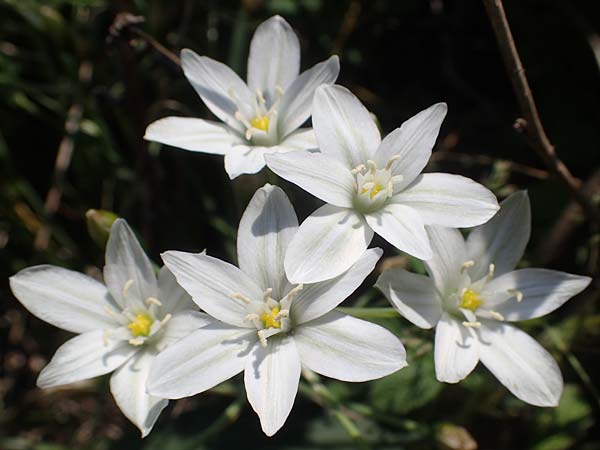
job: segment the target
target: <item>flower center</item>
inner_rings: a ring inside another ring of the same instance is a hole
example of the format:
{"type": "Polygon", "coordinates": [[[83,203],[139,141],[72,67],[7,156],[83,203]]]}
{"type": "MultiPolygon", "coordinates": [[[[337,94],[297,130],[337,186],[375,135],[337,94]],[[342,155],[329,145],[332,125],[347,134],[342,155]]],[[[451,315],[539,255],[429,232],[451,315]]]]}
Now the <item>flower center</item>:
{"type": "Polygon", "coordinates": [[[267,104],[267,101],[260,90],[256,90],[254,101],[249,103],[240,101],[233,90],[228,91],[230,98],[236,103],[237,109],[234,117],[246,127],[245,138],[253,144],[263,146],[269,146],[276,145],[279,141],[277,131],[277,127],[273,125],[273,121],[276,120],[277,112],[284,91],[279,86],[276,88],[277,98],[271,104],[267,104]]]}
{"type": "Polygon", "coordinates": [[[402,180],[402,175],[392,175],[391,166],[395,158],[392,158],[383,169],[378,169],[376,163],[370,159],[366,165],[362,164],[353,169],[352,172],[356,177],[357,192],[355,200],[355,206],[359,211],[368,212],[372,212],[382,207],[386,202],[394,193],[394,184],[402,180]]]}
{"type": "Polygon", "coordinates": [[[461,299],[460,308],[469,309],[467,310],[475,311],[479,308],[482,302],[481,298],[478,293],[477,293],[471,289],[467,289],[463,294],[461,299]]]}
{"type": "Polygon", "coordinates": [[[274,307],[268,312],[261,314],[260,318],[265,328],[281,328],[281,321],[278,315],[280,312],[280,307],[274,307]]]}
{"type": "Polygon", "coordinates": [[[245,316],[244,321],[251,323],[255,326],[260,343],[263,347],[267,347],[267,338],[282,332],[286,333],[291,330],[292,324],[289,317],[291,304],[292,300],[297,296],[304,286],[300,284],[293,288],[284,296],[278,301],[271,297],[274,289],[268,288],[264,291],[262,301],[257,301],[252,299],[241,293],[234,293],[229,296],[233,299],[243,302],[248,314],[245,316]]]}
{"type": "Polygon", "coordinates": [[[252,126],[253,127],[260,130],[264,131],[268,131],[269,125],[269,118],[266,116],[255,116],[250,122],[252,126]]]}
{"type": "Polygon", "coordinates": [[[147,313],[142,313],[135,316],[135,319],[128,324],[128,328],[134,337],[138,337],[142,336],[145,337],[149,336],[151,327],[155,320],[147,313]]]}

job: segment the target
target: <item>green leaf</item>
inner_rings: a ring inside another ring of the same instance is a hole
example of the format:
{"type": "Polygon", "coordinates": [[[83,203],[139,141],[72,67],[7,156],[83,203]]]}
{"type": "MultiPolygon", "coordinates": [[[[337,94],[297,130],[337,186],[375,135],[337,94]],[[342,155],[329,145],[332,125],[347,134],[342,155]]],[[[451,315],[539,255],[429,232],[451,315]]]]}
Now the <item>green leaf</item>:
{"type": "Polygon", "coordinates": [[[433,358],[429,355],[409,362],[409,366],[387,377],[372,383],[370,397],[373,407],[381,411],[402,415],[421,407],[434,399],[442,389],[443,385],[435,380],[433,358]]]}

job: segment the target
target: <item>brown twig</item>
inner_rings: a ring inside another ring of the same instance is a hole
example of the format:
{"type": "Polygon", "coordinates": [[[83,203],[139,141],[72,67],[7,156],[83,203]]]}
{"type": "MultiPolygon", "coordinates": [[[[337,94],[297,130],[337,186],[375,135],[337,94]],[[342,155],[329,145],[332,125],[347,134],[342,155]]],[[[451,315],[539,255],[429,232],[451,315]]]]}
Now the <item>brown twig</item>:
{"type": "Polygon", "coordinates": [[[117,14],[109,30],[110,36],[112,38],[120,37],[125,30],[134,35],[144,40],[158,52],[164,56],[176,65],[180,66],[181,62],[179,57],[145,32],[135,26],[136,25],[145,22],[145,18],[142,16],[137,16],[127,12],[122,12],[117,14]]]}
{"type": "Polygon", "coordinates": [[[333,54],[340,54],[348,39],[355,29],[363,6],[359,0],[352,0],[349,5],[344,16],[341,27],[333,45],[333,54]]]}
{"type": "Polygon", "coordinates": [[[587,195],[582,191],[582,184],[572,174],[556,153],[554,147],[544,131],[534,99],[509,26],[502,2],[502,0],[483,0],[486,9],[496,36],[497,42],[519,103],[523,118],[516,121],[515,127],[526,135],[532,147],[548,168],[569,190],[574,199],[579,203],[590,220],[600,224],[600,212],[587,195]]]}
{"type": "MultiPolygon", "coordinates": [[[[69,108],[64,127],[65,132],[64,136],[59,145],[54,168],[52,185],[47,194],[44,206],[45,214],[45,219],[43,224],[38,230],[34,242],[34,248],[38,251],[44,251],[48,246],[50,239],[52,233],[50,223],[59,208],[63,193],[65,176],[70,165],[74,149],[74,136],[78,133],[83,113],[83,105],[80,103],[75,103],[69,108]]],[[[88,83],[91,79],[92,73],[92,67],[89,62],[85,61],[81,63],[79,70],[79,80],[84,85],[88,83]]]]}
{"type": "Polygon", "coordinates": [[[549,179],[551,177],[550,173],[544,170],[522,164],[508,160],[495,158],[487,155],[463,153],[451,151],[445,151],[441,150],[433,153],[430,162],[434,162],[444,160],[449,160],[471,165],[482,165],[486,166],[501,163],[511,172],[520,173],[536,179],[543,180],[549,179]]]}

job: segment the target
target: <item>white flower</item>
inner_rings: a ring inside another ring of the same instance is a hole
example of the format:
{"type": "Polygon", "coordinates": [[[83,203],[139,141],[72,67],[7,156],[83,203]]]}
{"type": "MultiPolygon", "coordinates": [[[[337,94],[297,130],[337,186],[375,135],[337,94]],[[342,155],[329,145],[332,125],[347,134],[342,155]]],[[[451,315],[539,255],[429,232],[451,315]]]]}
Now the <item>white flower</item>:
{"type": "Polygon", "coordinates": [[[421,259],[431,258],[431,249],[424,225],[433,224],[454,227],[464,227],[478,225],[490,219],[498,209],[497,201],[491,192],[479,184],[462,176],[439,173],[420,174],[427,163],[447,109],[444,103],[437,103],[408,120],[382,140],[376,124],[367,110],[352,93],[340,86],[322,86],[315,92],[312,121],[321,153],[295,152],[266,156],[269,168],[282,177],[294,183],[328,203],[317,210],[303,222],[287,253],[285,264],[287,276],[293,282],[317,282],[338,275],[352,265],[367,248],[375,232],[399,249],[421,259]]]}
{"type": "Polygon", "coordinates": [[[237,247],[240,269],[204,253],[196,254],[172,251],[162,254],[165,263],[199,306],[218,321],[198,330],[161,353],[152,366],[148,384],[149,393],[168,398],[182,398],[205,391],[243,371],[248,400],[259,416],[263,431],[270,436],[279,430],[290,413],[297,391],[302,366],[325,376],[347,381],[365,381],[385,376],[406,366],[405,351],[399,339],[382,327],[332,310],[358,287],[372,270],[382,254],[381,249],[370,249],[345,273],[327,282],[308,285],[291,285],[285,277],[283,263],[285,252],[298,227],[296,215],[285,193],[277,187],[266,185],[255,193],[240,222],[237,247]]]}
{"type": "Polygon", "coordinates": [[[127,223],[119,218],[112,226],[106,252],[106,264],[104,271],[106,286],[86,275],[59,267],[47,265],[34,266],[21,271],[10,278],[10,286],[17,299],[35,316],[57,327],[79,334],[62,345],[40,374],[37,383],[40,388],[59,386],[113,372],[110,382],[111,391],[120,409],[141,431],[143,437],[148,434],[168,400],[146,394],[146,383],[150,364],[161,349],[209,322],[207,316],[199,312],[185,291],[178,286],[173,276],[166,267],[161,268],[157,279],[152,265],[127,223]]]}
{"type": "Polygon", "coordinates": [[[248,64],[247,85],[227,66],[208,57],[198,55],[191,50],[185,49],[181,52],[182,65],[184,73],[209,110],[225,124],[193,118],[169,117],[153,122],[146,130],[145,138],[188,150],[207,153],[225,155],[225,168],[231,179],[245,173],[251,174],[259,171],[265,166],[264,155],[272,153],[312,149],[316,147],[313,130],[309,128],[298,129],[311,115],[312,98],[315,90],[319,85],[333,83],[339,74],[339,59],[335,55],[299,75],[300,63],[300,48],[298,38],[288,23],[279,16],[275,16],[258,26],[251,42],[248,64]]]}
{"type": "Polygon", "coordinates": [[[381,275],[376,285],[404,317],[421,328],[436,327],[434,358],[438,381],[455,383],[465,378],[480,360],[515,396],[528,403],[539,406],[554,406],[558,404],[563,386],[562,374],[552,356],[531,337],[506,322],[533,319],[550,313],[589,285],[591,278],[545,269],[527,269],[513,270],[523,253],[530,235],[530,208],[527,194],[523,191],[512,195],[503,202],[497,215],[487,223],[474,229],[465,241],[458,230],[439,227],[428,227],[434,256],[425,263],[430,278],[398,269],[390,269],[381,275]]]}

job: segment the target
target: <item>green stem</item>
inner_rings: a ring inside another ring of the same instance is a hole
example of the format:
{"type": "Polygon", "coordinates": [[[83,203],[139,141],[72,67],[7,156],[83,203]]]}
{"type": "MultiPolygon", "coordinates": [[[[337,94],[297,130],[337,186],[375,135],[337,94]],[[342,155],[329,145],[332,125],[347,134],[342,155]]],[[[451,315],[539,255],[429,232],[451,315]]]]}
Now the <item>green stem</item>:
{"type": "Polygon", "coordinates": [[[547,333],[554,342],[559,351],[563,354],[575,372],[579,377],[586,388],[594,398],[600,408],[600,393],[592,381],[589,375],[576,356],[569,350],[567,345],[558,332],[552,328],[548,328],[547,333]]]}
{"type": "Polygon", "coordinates": [[[367,319],[377,319],[398,318],[399,316],[398,312],[394,309],[390,307],[372,308],[364,307],[366,308],[350,307],[339,307],[335,309],[340,312],[348,314],[358,318],[367,319]]]}
{"type": "Polygon", "coordinates": [[[233,423],[239,418],[245,402],[245,398],[242,396],[232,402],[214,422],[206,428],[206,429],[184,448],[186,450],[195,450],[203,446],[206,441],[219,434],[228,426],[233,423]]]}

